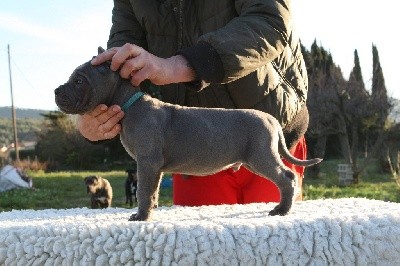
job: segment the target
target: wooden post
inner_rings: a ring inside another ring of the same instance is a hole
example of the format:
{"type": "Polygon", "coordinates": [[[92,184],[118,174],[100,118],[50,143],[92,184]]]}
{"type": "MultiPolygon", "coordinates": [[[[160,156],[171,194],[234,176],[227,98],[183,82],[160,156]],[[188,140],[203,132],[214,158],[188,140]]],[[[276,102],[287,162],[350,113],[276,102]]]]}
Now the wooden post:
{"type": "Polygon", "coordinates": [[[10,56],[10,47],[8,44],[8,56],[9,74],[10,82],[11,100],[12,115],[13,129],[14,147],[16,156],[16,160],[18,164],[19,162],[19,155],[18,142],[17,133],[16,118],[16,114],[14,106],[13,96],[12,79],[11,69],[10,56]]]}

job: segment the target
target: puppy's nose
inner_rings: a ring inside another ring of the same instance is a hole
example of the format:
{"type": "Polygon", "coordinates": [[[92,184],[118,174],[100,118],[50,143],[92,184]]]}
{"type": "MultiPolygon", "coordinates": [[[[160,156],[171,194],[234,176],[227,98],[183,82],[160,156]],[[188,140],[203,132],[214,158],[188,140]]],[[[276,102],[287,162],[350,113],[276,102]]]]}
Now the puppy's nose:
{"type": "Polygon", "coordinates": [[[60,93],[61,89],[60,90],[61,86],[60,86],[54,90],[55,95],[58,95],[60,93]]]}

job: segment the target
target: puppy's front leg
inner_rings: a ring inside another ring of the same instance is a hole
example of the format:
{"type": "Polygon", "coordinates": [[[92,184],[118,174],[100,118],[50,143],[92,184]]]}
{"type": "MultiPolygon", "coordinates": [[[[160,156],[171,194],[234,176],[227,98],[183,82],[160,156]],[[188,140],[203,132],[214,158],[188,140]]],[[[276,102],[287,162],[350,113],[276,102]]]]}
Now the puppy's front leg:
{"type": "Polygon", "coordinates": [[[97,209],[98,207],[97,201],[94,196],[91,196],[91,208],[93,209],[97,209]]]}
{"type": "Polygon", "coordinates": [[[138,212],[130,217],[129,221],[145,221],[150,219],[152,210],[154,207],[158,205],[158,198],[159,188],[161,180],[161,172],[159,168],[155,169],[148,164],[140,165],[138,160],[138,183],[137,192],[138,212]]]}

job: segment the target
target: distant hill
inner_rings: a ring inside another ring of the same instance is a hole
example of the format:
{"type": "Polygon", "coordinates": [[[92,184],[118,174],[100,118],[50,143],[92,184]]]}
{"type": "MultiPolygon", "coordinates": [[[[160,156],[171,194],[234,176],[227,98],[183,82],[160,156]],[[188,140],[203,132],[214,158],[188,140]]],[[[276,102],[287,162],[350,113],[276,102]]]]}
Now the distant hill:
{"type": "MultiPolygon", "coordinates": [[[[16,108],[16,113],[18,132],[18,140],[21,142],[32,142],[37,140],[37,133],[40,132],[41,128],[43,124],[44,118],[41,114],[45,114],[49,112],[48,110],[28,109],[24,109],[16,108]]],[[[13,141],[12,118],[12,114],[11,107],[0,107],[0,147],[10,145],[13,141]]]]}
{"type": "MultiPolygon", "coordinates": [[[[42,119],[43,117],[42,118],[41,114],[45,114],[49,112],[49,110],[30,109],[26,109],[16,108],[16,115],[17,119],[19,118],[38,119],[42,119]]],[[[12,119],[12,114],[11,107],[0,107],[0,118],[7,118],[12,119]]]]}

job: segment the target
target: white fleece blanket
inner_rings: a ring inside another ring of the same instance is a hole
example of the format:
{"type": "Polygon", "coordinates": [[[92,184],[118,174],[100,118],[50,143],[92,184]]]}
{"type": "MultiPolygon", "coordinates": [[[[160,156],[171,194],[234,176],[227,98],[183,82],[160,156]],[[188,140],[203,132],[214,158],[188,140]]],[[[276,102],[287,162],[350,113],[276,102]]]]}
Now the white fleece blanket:
{"type": "Polygon", "coordinates": [[[276,204],[227,205],[196,207],[163,207],[156,209],[152,222],[127,222],[128,217],[132,214],[132,210],[117,208],[111,208],[103,210],[79,209],[56,210],[52,209],[36,211],[14,211],[0,213],[0,265],[328,265],[400,265],[400,204],[373,200],[351,198],[345,199],[313,200],[295,203],[290,214],[282,217],[271,217],[267,214],[276,204]]]}

